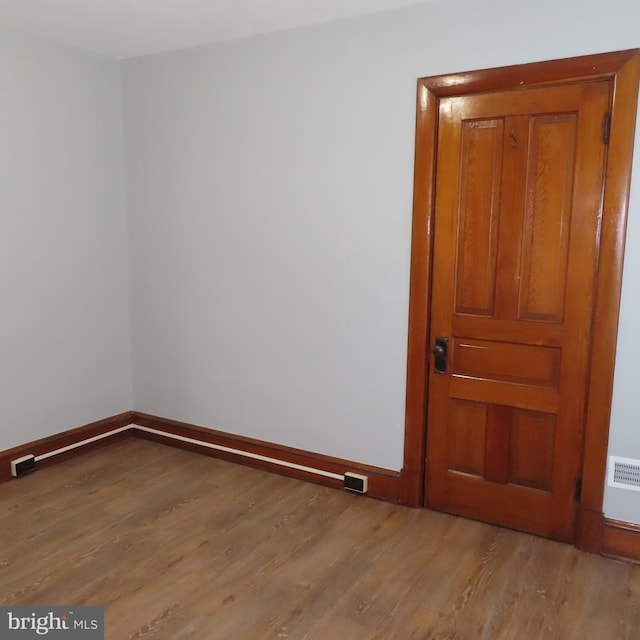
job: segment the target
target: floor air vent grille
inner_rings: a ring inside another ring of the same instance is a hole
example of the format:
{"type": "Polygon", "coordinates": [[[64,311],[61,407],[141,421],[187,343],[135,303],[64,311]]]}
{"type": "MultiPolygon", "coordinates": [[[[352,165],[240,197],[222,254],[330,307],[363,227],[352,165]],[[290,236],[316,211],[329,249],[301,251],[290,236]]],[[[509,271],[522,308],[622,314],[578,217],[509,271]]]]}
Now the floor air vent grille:
{"type": "Polygon", "coordinates": [[[611,456],[609,460],[609,478],[608,482],[609,486],[631,490],[640,491],[640,460],[611,456]]]}

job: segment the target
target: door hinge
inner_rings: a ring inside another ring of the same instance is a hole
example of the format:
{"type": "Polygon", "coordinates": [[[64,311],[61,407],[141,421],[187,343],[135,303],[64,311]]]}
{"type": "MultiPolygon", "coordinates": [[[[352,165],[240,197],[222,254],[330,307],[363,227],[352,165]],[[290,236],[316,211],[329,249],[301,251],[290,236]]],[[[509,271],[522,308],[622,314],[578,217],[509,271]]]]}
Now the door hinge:
{"type": "Polygon", "coordinates": [[[578,477],[577,479],[576,477],[575,488],[575,501],[576,503],[580,503],[581,499],[582,487],[582,477],[578,477]]]}
{"type": "Polygon", "coordinates": [[[603,123],[603,141],[605,145],[609,144],[610,137],[611,121],[611,112],[606,112],[604,116],[603,123]]]}

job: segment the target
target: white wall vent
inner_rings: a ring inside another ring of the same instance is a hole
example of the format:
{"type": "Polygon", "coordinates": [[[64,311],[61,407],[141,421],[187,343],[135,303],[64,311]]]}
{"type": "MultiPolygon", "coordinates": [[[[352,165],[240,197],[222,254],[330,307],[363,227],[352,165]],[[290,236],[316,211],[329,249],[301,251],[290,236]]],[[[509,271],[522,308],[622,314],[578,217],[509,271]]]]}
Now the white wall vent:
{"type": "Polygon", "coordinates": [[[608,486],[637,491],[640,491],[640,460],[613,456],[609,456],[608,486]]]}

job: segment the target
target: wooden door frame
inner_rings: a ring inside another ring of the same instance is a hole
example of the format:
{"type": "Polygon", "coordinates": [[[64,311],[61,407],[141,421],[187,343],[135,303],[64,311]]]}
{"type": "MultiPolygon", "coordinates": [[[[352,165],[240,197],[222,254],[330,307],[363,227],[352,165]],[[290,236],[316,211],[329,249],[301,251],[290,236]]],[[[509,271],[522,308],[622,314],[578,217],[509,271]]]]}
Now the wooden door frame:
{"type": "Polygon", "coordinates": [[[577,508],[575,543],[578,548],[601,553],[604,527],[603,502],[622,276],[640,70],[640,49],[631,50],[418,79],[409,315],[404,461],[401,473],[401,502],[407,506],[424,507],[424,490],[426,447],[431,287],[435,189],[436,150],[439,100],[444,97],[593,80],[610,80],[613,86],[611,106],[611,127],[605,175],[593,321],[598,339],[591,344],[586,414],[584,430],[581,499],[577,508]]]}

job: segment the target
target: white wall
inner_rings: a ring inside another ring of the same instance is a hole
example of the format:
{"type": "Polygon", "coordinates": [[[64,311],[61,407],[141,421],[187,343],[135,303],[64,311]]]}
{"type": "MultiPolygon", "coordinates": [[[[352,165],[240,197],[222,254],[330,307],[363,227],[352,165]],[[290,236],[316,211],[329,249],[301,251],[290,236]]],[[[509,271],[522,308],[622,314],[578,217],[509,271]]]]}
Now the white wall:
{"type": "Polygon", "coordinates": [[[126,227],[123,158],[121,70],[118,62],[9,31],[0,34],[0,407],[0,450],[129,410],[132,406],[126,227]]]}
{"type": "MultiPolygon", "coordinates": [[[[635,161],[633,172],[632,191],[628,224],[618,342],[617,347],[609,448],[609,455],[640,459],[640,436],[638,402],[638,397],[640,390],[640,375],[638,371],[638,365],[640,361],[640,292],[639,288],[640,276],[640,109],[635,138],[635,161]]],[[[630,521],[640,524],[640,493],[606,486],[605,491],[605,512],[608,517],[619,520],[630,521]]]]}
{"type": "MultiPolygon", "coordinates": [[[[640,4],[635,0],[611,0],[606,7],[577,0],[467,2],[436,2],[382,14],[127,61],[124,65],[126,129],[133,300],[134,389],[135,409],[231,432],[395,469],[402,465],[416,77],[629,48],[640,46],[640,4]]],[[[640,260],[628,261],[615,405],[611,446],[640,457],[640,435],[627,408],[635,401],[634,366],[640,356],[640,343],[635,335],[640,309],[631,282],[640,276],[640,260]]],[[[634,494],[619,512],[620,498],[608,492],[606,511],[624,520],[639,521],[640,494],[634,494]]],[[[640,180],[635,172],[628,254],[639,254],[640,180]]]]}

